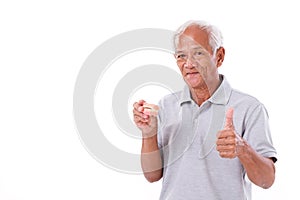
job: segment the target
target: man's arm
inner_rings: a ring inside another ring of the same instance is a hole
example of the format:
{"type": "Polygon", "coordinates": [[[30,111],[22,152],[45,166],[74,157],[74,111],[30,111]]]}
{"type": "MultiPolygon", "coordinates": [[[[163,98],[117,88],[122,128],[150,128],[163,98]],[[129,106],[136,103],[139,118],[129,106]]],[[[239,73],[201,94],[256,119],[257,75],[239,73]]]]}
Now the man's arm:
{"type": "Polygon", "coordinates": [[[266,158],[257,153],[252,147],[248,145],[246,141],[242,140],[240,145],[238,145],[238,157],[240,161],[244,167],[247,173],[249,179],[255,184],[265,189],[266,189],[272,186],[274,182],[275,178],[275,168],[273,160],[270,158],[266,158]]]}
{"type": "Polygon", "coordinates": [[[158,106],[146,103],[145,101],[141,100],[141,101],[134,103],[133,116],[134,114],[134,120],[137,126],[142,132],[143,139],[142,140],[141,159],[141,163],[145,178],[150,182],[154,182],[160,180],[163,175],[162,168],[162,162],[157,140],[157,119],[156,115],[157,115],[158,106]]]}
{"type": "Polygon", "coordinates": [[[259,154],[244,140],[235,132],[233,122],[233,109],[229,109],[226,115],[226,119],[225,126],[223,130],[219,132],[216,144],[217,144],[217,150],[219,151],[219,155],[224,158],[233,158],[238,157],[243,166],[244,167],[249,178],[253,183],[261,187],[266,189],[272,186],[274,182],[275,178],[275,169],[274,162],[270,158],[266,158],[259,154]]]}
{"type": "Polygon", "coordinates": [[[162,162],[157,142],[157,137],[155,134],[154,136],[147,138],[143,138],[141,154],[141,163],[145,178],[150,182],[154,182],[159,180],[161,179],[163,174],[162,169],[162,162]]]}

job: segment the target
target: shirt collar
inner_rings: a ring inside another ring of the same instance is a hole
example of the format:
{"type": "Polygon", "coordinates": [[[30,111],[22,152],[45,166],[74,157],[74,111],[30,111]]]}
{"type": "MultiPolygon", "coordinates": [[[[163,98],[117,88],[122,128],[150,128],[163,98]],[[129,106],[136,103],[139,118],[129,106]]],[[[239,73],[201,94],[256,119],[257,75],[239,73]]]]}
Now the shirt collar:
{"type": "MultiPolygon", "coordinates": [[[[225,105],[228,103],[232,90],[232,89],[229,83],[225,77],[224,75],[220,75],[221,83],[220,85],[210,98],[207,101],[211,102],[213,104],[218,104],[225,105]]],[[[182,93],[181,94],[179,103],[181,104],[187,102],[191,102],[192,100],[191,96],[190,91],[187,85],[185,85],[182,93]]]]}
{"type": "Polygon", "coordinates": [[[181,93],[179,100],[179,103],[182,104],[186,102],[191,102],[192,100],[190,93],[190,91],[187,85],[185,83],[185,85],[182,92],[181,93]]]}

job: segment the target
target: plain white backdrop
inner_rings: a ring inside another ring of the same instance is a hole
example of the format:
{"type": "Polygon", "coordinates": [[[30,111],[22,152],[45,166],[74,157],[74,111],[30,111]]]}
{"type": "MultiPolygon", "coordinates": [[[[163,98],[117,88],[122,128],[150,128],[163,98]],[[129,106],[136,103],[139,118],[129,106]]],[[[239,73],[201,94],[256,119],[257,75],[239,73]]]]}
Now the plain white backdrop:
{"type": "MultiPolygon", "coordinates": [[[[26,200],[79,199],[95,200],[104,199],[158,199],[161,182],[149,184],[142,175],[131,175],[117,172],[106,167],[99,163],[86,151],[79,138],[73,118],[73,92],[76,78],[84,61],[93,50],[105,41],[118,34],[135,29],[144,28],[160,28],[173,30],[186,21],[192,19],[206,20],[218,26],[223,32],[226,51],[225,61],[220,71],[225,74],[233,87],[257,97],[268,108],[274,144],[278,151],[276,183],[268,191],[253,186],[253,199],[297,199],[299,174],[298,153],[300,100],[297,87],[299,63],[300,30],[298,20],[300,16],[296,1],[289,0],[281,1],[236,1],[232,0],[188,1],[115,1],[15,1],[1,1],[0,8],[0,200],[26,200]]],[[[120,141],[116,135],[109,139],[115,144],[128,151],[139,151],[140,143],[129,139],[122,135],[120,141]]],[[[133,95],[131,101],[140,96],[148,94],[149,87],[133,95]]],[[[101,106],[95,105],[98,120],[102,123],[101,118],[101,106]]],[[[140,65],[142,56],[138,56],[130,62],[134,65],[140,65]]],[[[107,77],[115,84],[118,80],[118,76],[113,76],[113,72],[107,77]]],[[[154,99],[158,99],[166,90],[155,93],[154,99]]],[[[112,134],[116,134],[113,122],[108,122],[111,126],[112,134]]],[[[107,92],[113,89],[108,87],[107,92]]]]}

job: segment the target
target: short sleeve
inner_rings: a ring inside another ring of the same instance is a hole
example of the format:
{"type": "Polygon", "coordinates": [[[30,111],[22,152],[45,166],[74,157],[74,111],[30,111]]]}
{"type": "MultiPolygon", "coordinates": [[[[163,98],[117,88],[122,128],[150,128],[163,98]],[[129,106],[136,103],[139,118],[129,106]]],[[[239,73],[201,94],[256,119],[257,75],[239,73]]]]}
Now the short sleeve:
{"type": "Polygon", "coordinates": [[[267,111],[265,107],[261,104],[259,104],[253,110],[246,118],[245,123],[245,130],[243,136],[243,137],[249,144],[249,145],[261,155],[265,157],[272,158],[272,159],[275,163],[277,159],[277,154],[276,150],[273,145],[270,128],[269,125],[269,119],[267,111]]]}

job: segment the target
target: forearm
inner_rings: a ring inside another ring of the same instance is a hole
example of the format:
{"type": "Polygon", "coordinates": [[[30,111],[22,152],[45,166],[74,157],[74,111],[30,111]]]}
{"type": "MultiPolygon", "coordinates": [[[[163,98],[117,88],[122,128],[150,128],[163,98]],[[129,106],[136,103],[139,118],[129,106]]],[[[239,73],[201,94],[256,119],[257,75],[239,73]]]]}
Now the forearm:
{"type": "Polygon", "coordinates": [[[154,182],[159,180],[162,176],[162,162],[160,152],[158,146],[157,140],[157,136],[156,134],[150,137],[144,137],[142,141],[141,159],[141,163],[145,178],[150,182],[154,182]]]}
{"type": "Polygon", "coordinates": [[[238,157],[243,165],[250,180],[255,184],[265,189],[271,187],[274,182],[275,178],[275,168],[274,164],[272,160],[268,158],[266,158],[257,153],[253,148],[244,141],[243,143],[242,152],[238,157]]]}

